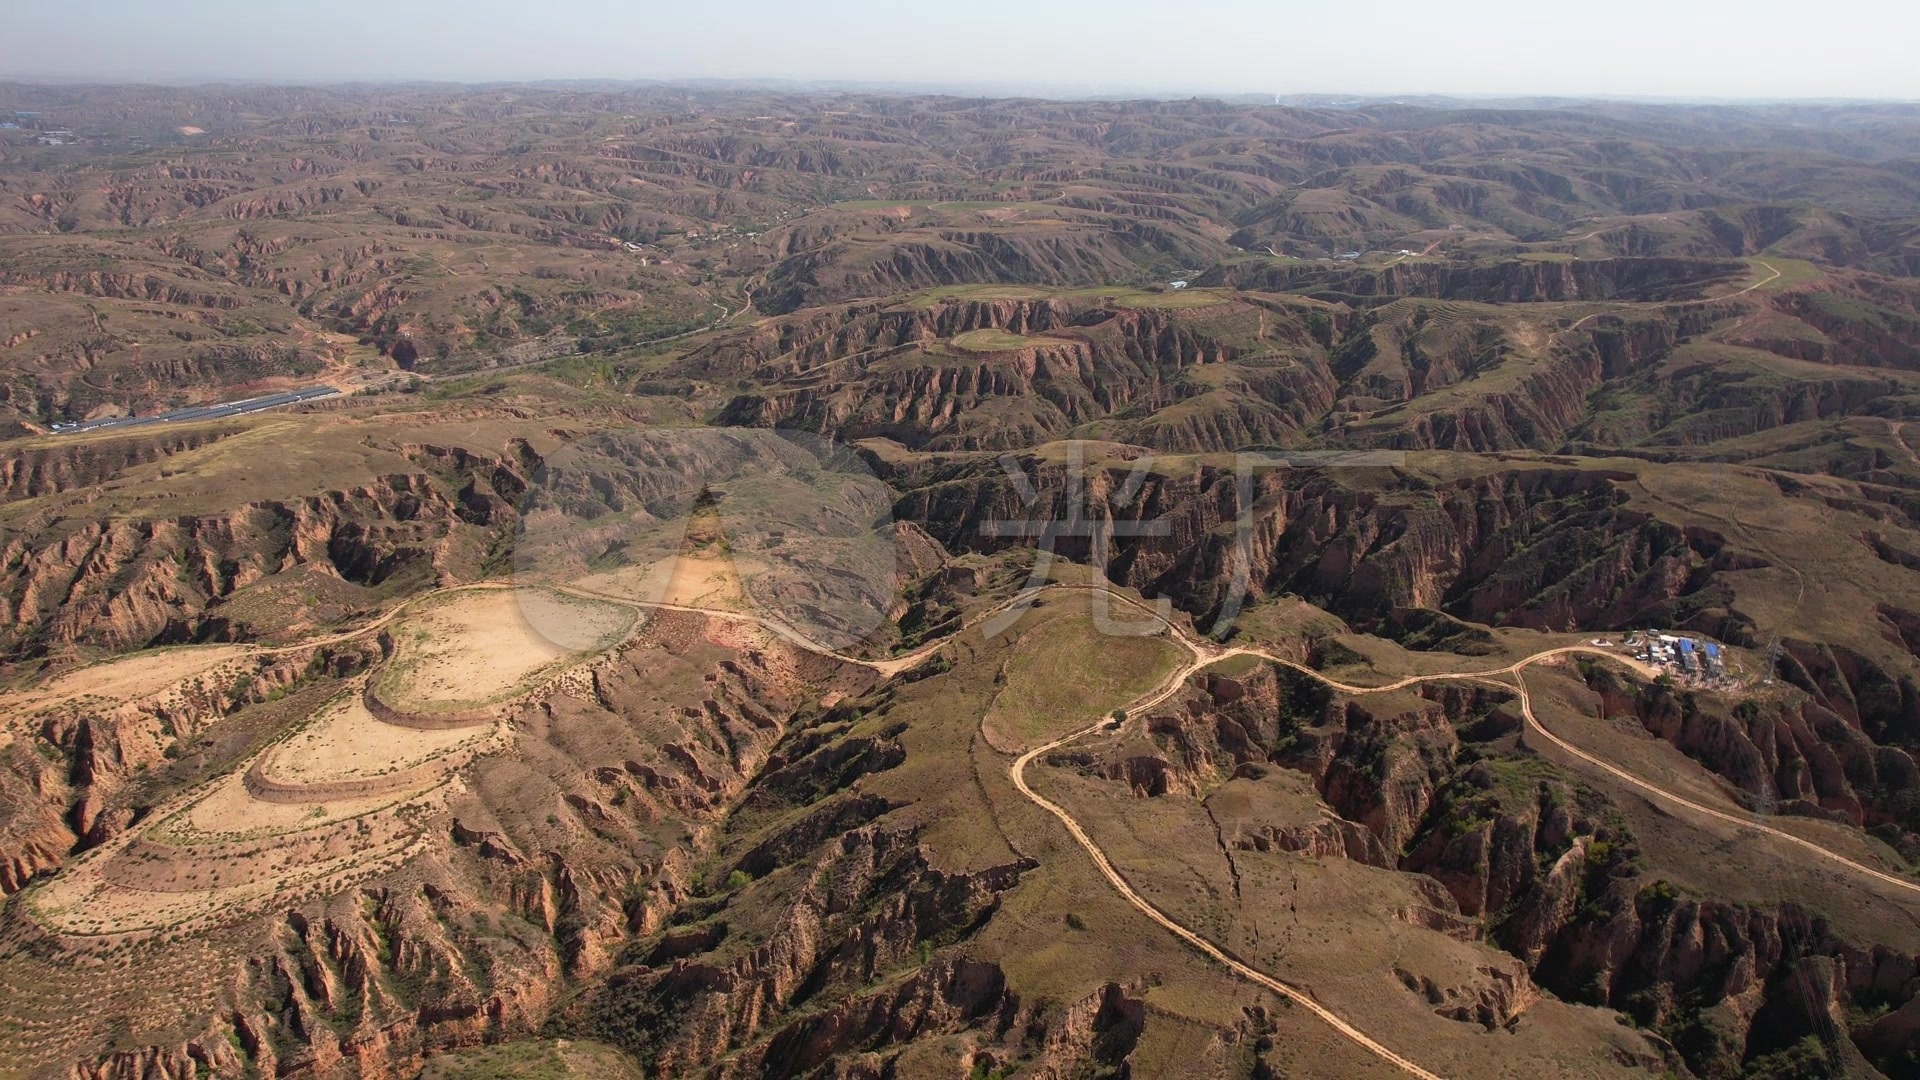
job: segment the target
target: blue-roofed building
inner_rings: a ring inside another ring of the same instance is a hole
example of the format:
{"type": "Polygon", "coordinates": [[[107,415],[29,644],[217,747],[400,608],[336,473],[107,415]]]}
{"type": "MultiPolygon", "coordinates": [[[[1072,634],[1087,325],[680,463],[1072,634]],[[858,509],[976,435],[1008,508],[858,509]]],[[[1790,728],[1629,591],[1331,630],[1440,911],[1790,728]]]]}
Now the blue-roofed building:
{"type": "Polygon", "coordinates": [[[1675,648],[1675,659],[1683,670],[1690,673],[1698,670],[1699,659],[1694,650],[1694,643],[1690,638],[1681,637],[1676,639],[1675,648]]]}
{"type": "Polygon", "coordinates": [[[1705,651],[1707,671],[1710,676],[1719,677],[1723,672],[1721,650],[1717,643],[1708,642],[1702,645],[1705,651]]]}

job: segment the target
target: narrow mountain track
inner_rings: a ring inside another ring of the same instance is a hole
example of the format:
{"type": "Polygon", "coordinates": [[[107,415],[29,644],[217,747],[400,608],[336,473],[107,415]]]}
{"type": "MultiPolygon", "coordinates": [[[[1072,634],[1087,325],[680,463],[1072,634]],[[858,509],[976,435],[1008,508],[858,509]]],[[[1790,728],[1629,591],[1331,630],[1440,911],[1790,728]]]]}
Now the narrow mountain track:
{"type": "Polygon", "coordinates": [[[1775,281],[1782,276],[1782,271],[1772,264],[1760,259],[1752,260],[1769,271],[1769,276],[1758,280],[1734,292],[1723,295],[1673,303],[1644,305],[1622,304],[1597,311],[1582,317],[1563,329],[1554,332],[1548,339],[1549,347],[1563,336],[1574,333],[1594,319],[1638,306],[1681,307],[1721,302],[1744,296],[1775,281]]]}
{"type": "Polygon", "coordinates": [[[1545,727],[1532,710],[1530,693],[1521,674],[1522,664],[1513,671],[1513,686],[1517,688],[1523,716],[1531,733],[1537,733],[1550,745],[1568,755],[1663,802],[1695,814],[1778,839],[1860,874],[1909,892],[1920,894],[1920,883],[1869,867],[1794,834],[1706,806],[1629,773],[1565,741],[1545,727]]]}
{"type": "MultiPolygon", "coordinates": [[[[1216,648],[1196,640],[1180,626],[1162,619],[1169,631],[1194,654],[1191,660],[1150,693],[1127,706],[1128,716],[1146,712],[1176,695],[1193,673],[1232,656],[1254,656],[1309,676],[1340,692],[1357,695],[1389,692],[1427,683],[1456,681],[1488,683],[1517,691],[1525,728],[1559,751],[1674,808],[1781,840],[1862,875],[1910,892],[1920,893],[1920,884],[1870,867],[1787,832],[1709,807],[1630,773],[1576,747],[1549,730],[1533,711],[1531,694],[1523,678],[1526,667],[1569,655],[1590,655],[1628,667],[1641,676],[1651,678],[1655,673],[1643,663],[1594,646],[1576,645],[1544,649],[1506,666],[1481,671],[1416,675],[1373,687],[1342,683],[1293,660],[1250,647],[1216,648]]],[[[1386,1062],[1414,1076],[1437,1079],[1437,1075],[1382,1044],[1319,1003],[1304,990],[1251,967],[1176,920],[1139,895],[1070,812],[1034,791],[1024,775],[1033,761],[1104,728],[1109,720],[1104,716],[1083,727],[1023,753],[1010,766],[1010,779],[1023,795],[1059,820],[1123,899],[1143,915],[1244,978],[1305,1007],[1340,1034],[1386,1062]]],[[[1123,598],[1134,607],[1151,610],[1138,602],[1123,598]]]]}
{"type": "Polygon", "coordinates": [[[1916,453],[1904,436],[1904,421],[1887,421],[1890,435],[1912,464],[1920,467],[1920,455],[1916,453]]]}
{"type": "MultiPolygon", "coordinates": [[[[1028,799],[1058,819],[1122,899],[1148,919],[1243,978],[1301,1006],[1344,1037],[1385,1062],[1420,1080],[1442,1080],[1442,1077],[1388,1047],[1313,998],[1308,991],[1251,967],[1197,932],[1174,919],[1138,893],[1069,811],[1034,791],[1024,775],[1031,761],[1101,729],[1108,721],[1104,715],[1088,725],[1023,753],[1011,764],[1009,776],[1017,789],[1028,799]]],[[[1127,707],[1129,715],[1156,707],[1178,693],[1194,673],[1228,655],[1251,654],[1251,650],[1220,651],[1203,644],[1147,606],[1122,595],[1123,602],[1154,615],[1194,655],[1153,690],[1127,707]]]]}
{"type": "MultiPolygon", "coordinates": [[[[1307,1009],[1335,1031],[1381,1059],[1422,1080],[1442,1080],[1439,1076],[1387,1047],[1312,998],[1308,992],[1248,966],[1196,932],[1179,923],[1136,892],[1074,818],[1065,809],[1035,792],[1026,782],[1023,770],[1034,758],[1098,729],[1103,721],[1024,753],[1014,764],[1011,774],[1015,786],[1030,800],[1059,819],[1113,888],[1134,908],[1166,930],[1240,976],[1307,1009]]],[[[1193,668],[1182,670],[1180,680],[1159,696],[1161,700],[1175,692],[1193,668]]]]}

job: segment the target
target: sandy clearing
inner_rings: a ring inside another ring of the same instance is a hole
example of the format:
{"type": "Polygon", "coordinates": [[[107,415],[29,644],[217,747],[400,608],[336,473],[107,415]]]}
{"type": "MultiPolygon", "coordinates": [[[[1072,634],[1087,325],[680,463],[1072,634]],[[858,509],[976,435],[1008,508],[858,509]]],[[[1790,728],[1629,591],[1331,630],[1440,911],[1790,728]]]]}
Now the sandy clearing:
{"type": "Polygon", "coordinates": [[[322,826],[375,812],[397,802],[395,795],[385,794],[356,799],[312,804],[281,804],[258,801],[246,789],[241,771],[222,778],[212,790],[186,808],[159,821],[150,829],[139,832],[157,842],[176,845],[221,843],[270,837],[322,826]]]}
{"type": "Polygon", "coordinates": [[[0,712],[15,717],[85,697],[99,703],[117,705],[162,693],[187,680],[207,674],[223,664],[247,658],[251,651],[241,646],[219,645],[211,646],[186,646],[155,650],[68,671],[31,690],[0,696],[0,712]]]}
{"type": "Polygon", "coordinates": [[[683,554],[663,559],[648,565],[625,568],[583,578],[576,585],[585,590],[637,601],[725,611],[743,611],[750,606],[744,579],[768,568],[737,555],[712,557],[683,554]]]}
{"type": "Polygon", "coordinates": [[[368,712],[357,690],[328,703],[287,740],[267,750],[263,770],[272,780],[299,783],[381,777],[417,766],[467,745],[483,742],[494,733],[492,728],[472,727],[433,731],[399,727],[380,721],[368,712]]]}
{"type": "Polygon", "coordinates": [[[401,710],[448,710],[493,703],[521,689],[531,677],[549,667],[611,645],[634,624],[634,614],[618,607],[538,589],[468,590],[415,611],[391,627],[396,652],[380,674],[376,689],[382,701],[401,710]]]}

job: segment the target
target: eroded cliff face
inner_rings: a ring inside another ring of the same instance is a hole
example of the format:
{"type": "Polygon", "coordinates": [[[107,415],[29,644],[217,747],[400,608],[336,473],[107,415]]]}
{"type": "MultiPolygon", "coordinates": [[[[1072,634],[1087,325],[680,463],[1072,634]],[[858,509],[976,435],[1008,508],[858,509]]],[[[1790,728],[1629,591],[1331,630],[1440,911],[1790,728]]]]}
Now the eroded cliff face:
{"type": "Polygon", "coordinates": [[[932,870],[912,837],[871,824],[835,833],[804,853],[781,880],[755,898],[778,905],[771,926],[764,911],[752,917],[765,927],[743,946],[727,942],[728,923],[710,921],[664,941],[647,963],[616,973],[591,1007],[597,1027],[662,1072],[688,1074],[705,1070],[738,1045],[753,1047],[744,1060],[731,1062],[718,1075],[802,1074],[839,1053],[883,1047],[903,1033],[964,1028],[1009,1005],[1003,977],[991,965],[955,957],[923,967],[898,989],[873,996],[867,987],[927,962],[919,947],[964,937],[990,918],[1002,892],[1017,883],[1021,866],[1012,865],[959,875],[932,870]],[[814,1017],[787,1018],[808,1001],[841,1003],[814,1017]],[[671,955],[683,940],[711,946],[677,960],[671,955]]]}
{"type": "Polygon", "coordinates": [[[1861,302],[1845,300],[1830,292],[1820,291],[1780,298],[1777,309],[1817,329],[1821,339],[1799,346],[1806,359],[1820,362],[1913,370],[1920,362],[1920,348],[1914,344],[1920,333],[1920,295],[1904,283],[1882,285],[1862,279],[1861,284],[1872,292],[1864,311],[1861,302]]]}
{"type": "Polygon", "coordinates": [[[924,307],[845,308],[786,319],[719,342],[674,365],[677,374],[706,378],[743,377],[768,388],[734,397],[721,409],[721,420],[737,425],[793,427],[849,438],[880,436],[931,449],[1012,449],[1060,437],[1077,427],[1105,420],[1141,420],[1133,434],[1158,446],[1219,446],[1243,438],[1288,442],[1333,402],[1333,380],[1317,357],[1321,347],[1300,312],[1238,308],[1213,323],[1190,310],[1089,307],[1048,300],[941,301],[924,307]],[[976,349],[951,340],[974,330],[1002,330],[1027,340],[976,349]],[[1231,365],[1233,391],[1214,388],[1215,379],[1193,376],[1192,368],[1231,365]],[[1154,415],[1208,395],[1225,395],[1224,408],[1201,401],[1178,416],[1154,415]]]}
{"type": "Polygon", "coordinates": [[[626,948],[609,974],[568,1009],[559,1022],[625,1048],[653,1072],[721,1078],[816,1075],[880,1078],[911,1068],[1066,1077],[1111,1069],[1123,1075],[1148,1017],[1138,984],[1096,981],[1072,1001],[1023,996],[993,950],[1007,948],[992,932],[1008,897],[1041,864],[1022,855],[958,869],[930,837],[932,820],[912,797],[882,795],[881,790],[931,796],[920,785],[890,781],[911,759],[909,724],[884,720],[901,689],[895,683],[792,729],[739,803],[718,854],[672,917],[626,948]]]}
{"type": "MultiPolygon", "coordinates": [[[[1767,302],[1738,294],[1706,298],[1746,264],[1656,259],[1502,263],[1511,277],[1565,279],[1537,310],[1448,300],[1444,289],[1406,295],[1327,292],[1322,300],[1244,293],[1191,304],[1076,299],[860,301],[802,311],[720,338],[673,365],[662,385],[692,378],[732,394],[718,415],[731,424],[794,427],[853,438],[880,436],[934,450],[1011,449],[1076,433],[1186,453],[1231,450],[1252,445],[1606,453],[1633,446],[1655,454],[1734,439],[1799,423],[1873,413],[1891,385],[1866,369],[1912,365],[1889,340],[1911,319],[1912,297],[1889,303],[1873,325],[1858,321],[1860,301],[1812,292],[1767,302]],[[1563,307],[1583,297],[1576,280],[1591,276],[1601,300],[1619,285],[1609,274],[1640,283],[1665,301],[1606,311],[1563,307]],[[1798,368],[1788,377],[1741,362],[1751,349],[1830,365],[1830,375],[1798,368]],[[1035,336],[984,350],[959,347],[952,338],[978,328],[1035,336]]],[[[1438,264],[1404,263],[1377,274],[1440,274],[1438,264]]]]}
{"type": "MultiPolygon", "coordinates": [[[[1920,686],[1911,672],[1889,662],[1888,657],[1870,657],[1844,645],[1807,640],[1797,637],[1783,638],[1780,674],[1791,684],[1806,692],[1816,704],[1839,716],[1880,744],[1891,744],[1910,751],[1920,744],[1920,686]]],[[[1884,638],[1899,644],[1907,656],[1916,656],[1909,638],[1898,629],[1910,624],[1910,617],[1888,605],[1881,605],[1874,624],[1884,638]]]]}
{"type": "MultiPolygon", "coordinates": [[[[1521,960],[1540,985],[1566,1000],[1613,1007],[1672,1041],[1676,1055],[1696,1076],[1735,1076],[1744,1062],[1814,1037],[1843,1061],[1872,1062],[1907,1076],[1920,958],[1878,944],[1843,940],[1824,919],[1792,904],[1744,905],[1684,894],[1642,870],[1632,832],[1604,797],[1539,759],[1488,748],[1520,721],[1499,691],[1448,689],[1357,700],[1340,699],[1315,680],[1271,665],[1240,677],[1214,676],[1145,720],[1151,751],[1134,744],[1121,758],[1080,750],[1058,762],[1128,784],[1140,799],[1195,793],[1230,776],[1283,767],[1304,772],[1338,816],[1310,829],[1266,829],[1232,839],[1242,847],[1344,857],[1426,876],[1439,886],[1429,908],[1406,916],[1424,926],[1488,938],[1521,960]]],[[[1410,987],[1467,1017],[1500,1021],[1499,992],[1466,1005],[1408,975],[1410,987]]]]}
{"type": "Polygon", "coordinates": [[[1202,278],[1201,284],[1227,284],[1238,288],[1366,296],[1404,296],[1506,303],[1609,299],[1646,301],[1697,298],[1711,285],[1748,272],[1746,264],[1732,260],[1703,260],[1663,257],[1603,259],[1527,260],[1489,264],[1461,264],[1420,260],[1374,269],[1301,262],[1273,265],[1221,266],[1202,278]]]}
{"type": "Polygon", "coordinates": [[[908,307],[882,302],[867,302],[817,308],[761,323],[747,331],[729,334],[697,349],[675,365],[675,373],[725,378],[749,373],[798,374],[857,353],[935,339],[950,338],[975,329],[998,329],[1023,335],[1071,326],[1074,308],[1059,299],[955,301],[908,307]]]}
{"type": "Polygon", "coordinates": [[[0,791],[4,791],[9,810],[0,826],[0,893],[13,894],[39,874],[55,870],[77,843],[76,833],[63,811],[72,804],[72,791],[64,768],[36,753],[26,742],[17,740],[7,747],[0,758],[0,791]]]}
{"type": "MultiPolygon", "coordinates": [[[[1833,681],[1807,681],[1814,693],[1784,688],[1773,694],[1730,704],[1716,696],[1631,683],[1597,666],[1584,671],[1585,682],[1599,695],[1604,714],[1634,717],[1647,729],[1726,779],[1745,802],[1758,812],[1798,815],[1842,822],[1868,830],[1910,858],[1920,855],[1920,813],[1916,813],[1916,791],[1920,786],[1911,709],[1902,707],[1897,688],[1889,688],[1892,710],[1867,701],[1842,714],[1820,687],[1835,688],[1833,681]]],[[[1885,674],[1874,670],[1873,681],[1884,681],[1885,674]]]]}
{"type": "MultiPolygon", "coordinates": [[[[826,695],[860,694],[874,676],[689,614],[663,613],[633,640],[511,711],[515,753],[480,758],[464,770],[438,810],[419,822],[424,847],[399,869],[377,872],[325,900],[305,900],[225,928],[217,936],[157,937],[133,945],[48,936],[18,904],[7,912],[3,983],[15,995],[28,970],[54,985],[104,958],[125,969],[113,988],[123,1020],[93,1012],[35,1036],[36,1058],[77,1060],[69,1075],[87,1080],[121,1080],[179,1074],[357,1077],[373,1080],[411,1076],[432,1050],[532,1034],[547,1020],[566,987],[607,971],[626,942],[655,933],[703,889],[693,870],[720,822],[767,766],[791,719],[826,695]],[[182,1031],[173,1041],[142,1042],[141,1031],[182,1031]],[[132,1024],[133,1036],[108,1032],[114,1022],[132,1024]],[[142,996],[165,986],[170,1004],[142,996]]],[[[972,895],[989,904],[997,878],[946,883],[876,835],[875,865],[894,866],[891,881],[918,880],[924,896],[882,918],[922,918],[931,934],[972,895]]],[[[761,962],[791,994],[793,960],[770,953],[761,962]]],[[[915,939],[873,951],[867,962],[891,964],[915,939]]],[[[838,887],[824,887],[810,902],[823,917],[838,887]]],[[[787,783],[807,783],[814,769],[786,764],[787,783]]],[[[744,995],[714,1009],[721,1018],[750,1007],[744,995]]],[[[858,936],[841,961],[860,972],[858,936]]]]}
{"type": "Polygon", "coordinates": [[[77,649],[118,651],[150,645],[243,639],[284,628],[233,621],[218,609],[222,602],[270,577],[298,569],[353,585],[417,588],[479,578],[498,529],[510,526],[531,462],[506,454],[492,459],[461,450],[422,445],[403,447],[426,471],[386,475],[367,485],[305,497],[248,503],[226,512],[169,518],[114,517],[36,520],[8,533],[0,550],[0,655],[10,659],[70,654],[77,649]]]}
{"type": "Polygon", "coordinates": [[[204,446],[235,434],[231,429],[199,428],[183,431],[115,440],[34,449],[11,455],[0,461],[0,503],[64,492],[99,484],[131,468],[204,446]]]}
{"type": "MultiPolygon", "coordinates": [[[[1625,473],[1546,469],[1496,473],[1438,484],[1404,484],[1381,469],[1379,484],[1336,482],[1330,475],[1271,468],[1254,475],[1249,537],[1251,597],[1296,593],[1371,631],[1397,609],[1430,608],[1471,621],[1542,628],[1683,625],[1742,643],[1748,631],[1714,588],[1713,571],[1756,565],[1708,530],[1681,530],[1626,505],[1625,473]]],[[[1132,491],[1122,466],[1095,467],[1080,484],[1069,478],[1069,466],[1028,460],[1032,501],[999,471],[901,471],[893,480],[908,490],[895,514],[924,522],[949,548],[999,550],[1018,542],[1004,523],[1070,521],[1081,515],[1136,524],[1135,535],[1115,535],[1107,572],[1115,581],[1168,597],[1206,623],[1230,591],[1239,496],[1232,473],[1203,463],[1147,474],[1132,491]],[[1071,505],[1082,491],[1092,508],[1071,505]]],[[[1055,550],[1082,559],[1091,547],[1084,538],[1060,537],[1055,550]]]]}
{"type": "Polygon", "coordinates": [[[1696,1073],[1706,1076],[1737,1076],[1740,1061],[1784,1050],[1809,1037],[1829,1047],[1852,1075],[1869,1062],[1892,1076],[1910,1075],[1911,1029],[1853,1019],[1914,998],[1916,958],[1885,947],[1838,940],[1822,919],[1791,904],[1761,909],[1673,895],[1663,882],[1614,881],[1568,922],[1543,921],[1536,929],[1553,931],[1535,975],[1547,986],[1574,1000],[1609,1003],[1641,1023],[1670,1034],[1676,1049],[1696,1073]]]}
{"type": "Polygon", "coordinates": [[[919,229],[853,241],[831,240],[777,261],[753,295],[757,309],[777,314],[862,296],[884,295],[946,285],[983,282],[1041,285],[1094,285],[1136,278],[1146,262],[1202,266],[1226,251],[1218,240],[1199,231],[1145,220],[1102,222],[1068,220],[1028,229],[919,229]]]}
{"type": "Polygon", "coordinates": [[[1358,317],[1330,357],[1343,391],[1322,440],[1332,445],[1473,452],[1603,446],[1610,449],[1642,443],[1689,445],[1767,429],[1817,416],[1843,415],[1870,396],[1865,385],[1838,376],[1831,382],[1745,380],[1712,364],[1678,364],[1676,348],[1742,314],[1734,305],[1696,302],[1612,313],[1583,324],[1479,310],[1441,303],[1401,301],[1358,317]],[[1423,407],[1423,397],[1441,407],[1423,407]]]}
{"type": "MultiPolygon", "coordinates": [[[[136,1023],[109,1051],[82,1056],[105,1035],[113,1017],[89,1014],[61,1029],[35,1027],[38,1053],[67,1048],[72,1080],[144,1080],[155,1075],[309,1076],[393,1080],[413,1075],[432,1052],[562,1029],[616,1043],[660,1073],[727,1078],[818,1073],[878,1080],[913,1054],[968,1072],[1012,1069],[1062,1080],[1097,1069],[1125,1073],[1149,1017],[1139,982],[1096,980],[1071,1001],[1019,993],[981,936],[1036,862],[1021,856],[959,870],[927,840],[927,817],[873,786],[908,761],[907,726],[882,719],[900,684],[876,690],[871,672],[794,651],[775,639],[736,632],[700,616],[669,613],[579,677],[512,709],[515,752],[476,760],[427,827],[428,848],[401,869],[377,874],[324,901],[305,901],[223,931],[211,956],[206,938],[152,942],[132,950],[47,937],[18,907],[7,912],[0,989],[19,985],[25,972],[56,980],[96,956],[126,968],[127,981],[165,979],[167,1037],[151,1038],[140,1008],[115,1000],[136,1023]]],[[[1252,1042],[1273,1026],[1252,1014],[1215,1035],[1252,1042]]]]}
{"type": "MultiPolygon", "coordinates": [[[[227,660],[155,692],[118,699],[94,696],[65,701],[22,715],[30,737],[8,744],[0,761],[0,789],[11,794],[0,817],[0,896],[17,892],[38,875],[56,871],[68,857],[113,839],[151,811],[156,792],[167,784],[187,782],[256,746],[263,736],[249,724],[239,731],[220,726],[223,720],[249,708],[274,714],[313,702],[336,691],[343,679],[364,669],[374,656],[370,646],[342,643],[227,660]]],[[[19,704],[32,710],[31,697],[19,704]]]]}

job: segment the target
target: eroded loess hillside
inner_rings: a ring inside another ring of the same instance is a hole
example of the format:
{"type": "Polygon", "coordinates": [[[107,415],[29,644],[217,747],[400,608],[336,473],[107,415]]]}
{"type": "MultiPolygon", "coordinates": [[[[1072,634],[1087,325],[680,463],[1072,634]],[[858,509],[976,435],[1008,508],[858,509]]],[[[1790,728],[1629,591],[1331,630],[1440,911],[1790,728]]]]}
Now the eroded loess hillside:
{"type": "Polygon", "coordinates": [[[480,1077],[1686,1076],[1710,1080],[1920,1075],[1920,461],[1908,426],[1920,412],[1920,115],[1903,107],[1293,108],[1200,101],[1059,103],[645,88],[5,89],[79,142],[41,147],[30,124],[0,142],[0,1074],[80,1080],[480,1077]],[[320,385],[347,393],[267,413],[70,432],[73,422],[320,385]]]}

